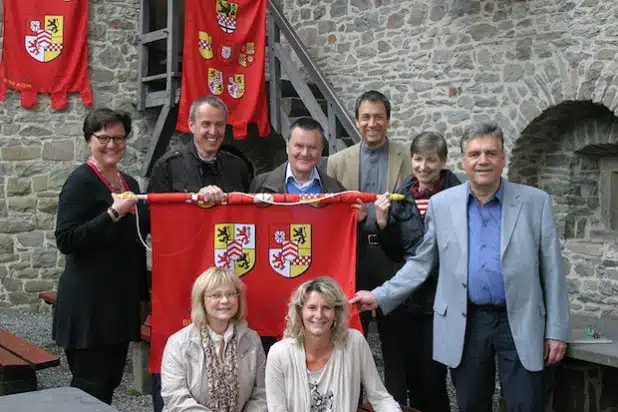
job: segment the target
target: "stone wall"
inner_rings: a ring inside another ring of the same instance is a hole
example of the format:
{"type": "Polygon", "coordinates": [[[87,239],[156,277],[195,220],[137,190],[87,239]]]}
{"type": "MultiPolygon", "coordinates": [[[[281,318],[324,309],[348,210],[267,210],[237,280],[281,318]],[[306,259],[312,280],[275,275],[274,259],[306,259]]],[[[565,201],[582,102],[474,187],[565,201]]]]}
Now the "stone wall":
{"type": "Polygon", "coordinates": [[[618,113],[618,64],[614,60],[618,47],[618,3],[613,0],[516,1],[509,0],[283,0],[284,12],[315,59],[351,112],[356,96],[371,87],[389,95],[393,105],[391,138],[409,141],[420,130],[436,129],[444,133],[451,149],[449,166],[461,172],[458,142],[463,127],[473,121],[495,119],[505,129],[508,163],[505,172],[512,180],[539,186],[552,194],[567,269],[573,309],[598,316],[602,312],[617,316],[613,311],[618,302],[613,296],[618,289],[616,270],[617,236],[600,220],[599,151],[593,150],[600,141],[611,146],[618,143],[612,126],[616,120],[611,112],[618,113]]]}
{"type": "Polygon", "coordinates": [[[523,130],[512,151],[511,166],[508,176],[510,180],[537,186],[552,195],[558,231],[562,242],[565,266],[573,310],[592,316],[607,315],[618,317],[616,310],[618,301],[615,297],[618,286],[618,242],[618,233],[610,228],[609,223],[603,216],[601,204],[604,196],[618,196],[618,194],[601,190],[602,162],[618,158],[618,119],[606,107],[590,103],[570,102],[564,103],[547,110],[523,130]]]}
{"type": "MultiPolygon", "coordinates": [[[[81,132],[83,120],[89,109],[83,106],[78,95],[70,95],[67,110],[52,110],[49,95],[39,95],[36,110],[25,109],[20,106],[20,93],[9,91],[4,102],[0,104],[0,308],[15,308],[35,310],[40,307],[39,292],[55,289],[59,275],[64,267],[64,257],[56,250],[54,233],[58,194],[68,174],[87,157],[88,149],[81,132]]],[[[124,169],[134,176],[138,176],[153,122],[135,110],[137,83],[137,21],[140,3],[136,0],[118,0],[114,1],[90,0],[89,5],[89,70],[95,106],[106,106],[127,111],[132,115],[134,128],[123,164],[124,169]]]]}
{"type": "MultiPolygon", "coordinates": [[[[567,100],[589,100],[602,103],[614,111],[618,104],[616,78],[618,64],[612,60],[618,50],[618,3],[611,0],[529,1],[493,0],[283,0],[284,12],[315,59],[351,112],[355,97],[371,87],[385,92],[393,102],[392,138],[408,140],[416,133],[427,128],[438,129],[447,135],[451,146],[454,150],[462,127],[471,121],[494,118],[504,127],[509,137],[509,148],[522,130],[546,109],[567,100]]],[[[453,156],[454,164],[459,156],[453,156]]]]}

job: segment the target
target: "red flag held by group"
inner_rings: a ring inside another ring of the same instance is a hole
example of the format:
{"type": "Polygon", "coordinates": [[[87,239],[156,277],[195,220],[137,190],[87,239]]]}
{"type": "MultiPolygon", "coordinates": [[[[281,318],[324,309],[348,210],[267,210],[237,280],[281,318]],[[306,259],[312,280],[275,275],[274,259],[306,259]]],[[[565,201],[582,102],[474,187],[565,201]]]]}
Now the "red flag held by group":
{"type": "MultiPolygon", "coordinates": [[[[190,322],[190,293],[193,282],[203,271],[213,266],[224,266],[234,270],[247,286],[247,320],[249,326],[263,336],[281,336],[285,325],[285,316],[290,295],[301,283],[321,275],[329,275],[337,280],[349,298],[355,294],[356,218],[349,204],[341,203],[317,207],[307,205],[281,206],[230,205],[205,208],[189,203],[154,203],[150,203],[153,258],[152,323],[150,369],[153,373],[159,371],[163,349],[169,336],[190,322]]],[[[351,318],[350,326],[361,329],[357,313],[352,309],[354,314],[351,318]]]]}

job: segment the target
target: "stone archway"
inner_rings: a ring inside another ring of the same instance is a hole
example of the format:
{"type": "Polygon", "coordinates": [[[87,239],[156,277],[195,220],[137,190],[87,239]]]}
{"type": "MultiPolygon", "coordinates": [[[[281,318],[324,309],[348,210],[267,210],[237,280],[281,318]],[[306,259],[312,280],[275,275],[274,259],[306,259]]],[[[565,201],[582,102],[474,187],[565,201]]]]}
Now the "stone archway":
{"type": "Polygon", "coordinates": [[[522,131],[512,150],[508,175],[509,180],[538,187],[552,195],[555,216],[564,256],[572,309],[597,317],[600,313],[618,316],[618,278],[618,222],[615,222],[618,204],[618,118],[605,106],[587,101],[569,101],[547,109],[522,131]]]}

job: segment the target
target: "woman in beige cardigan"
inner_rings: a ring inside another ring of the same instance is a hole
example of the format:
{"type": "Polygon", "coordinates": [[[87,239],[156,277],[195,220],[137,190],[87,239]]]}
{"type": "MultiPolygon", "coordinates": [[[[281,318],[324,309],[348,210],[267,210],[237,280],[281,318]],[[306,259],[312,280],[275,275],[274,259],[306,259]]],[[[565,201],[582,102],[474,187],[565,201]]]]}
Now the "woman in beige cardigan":
{"type": "Polygon", "coordinates": [[[207,270],[197,278],[192,289],[192,324],[180,330],[169,338],[164,351],[161,372],[164,412],[211,412],[267,412],[264,384],[266,357],[258,334],[245,325],[244,314],[246,306],[244,285],[232,270],[214,267],[207,270]]]}
{"type": "Polygon", "coordinates": [[[347,300],[343,292],[334,279],[327,277],[320,277],[304,283],[294,292],[290,300],[283,340],[274,344],[269,351],[266,369],[266,391],[269,412],[353,412],[357,410],[362,384],[375,411],[380,412],[401,411],[399,406],[385,389],[380,379],[369,346],[361,333],[353,329],[348,329],[347,300]]]}

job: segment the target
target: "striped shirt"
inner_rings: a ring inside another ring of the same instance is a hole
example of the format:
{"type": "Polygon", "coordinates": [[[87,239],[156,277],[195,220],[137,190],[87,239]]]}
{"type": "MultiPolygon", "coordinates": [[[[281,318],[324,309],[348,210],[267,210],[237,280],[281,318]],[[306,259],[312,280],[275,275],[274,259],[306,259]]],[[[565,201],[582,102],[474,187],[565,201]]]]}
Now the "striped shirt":
{"type": "Polygon", "coordinates": [[[415,199],[416,204],[419,210],[422,217],[424,218],[429,201],[429,198],[417,198],[419,199],[415,199]]]}

